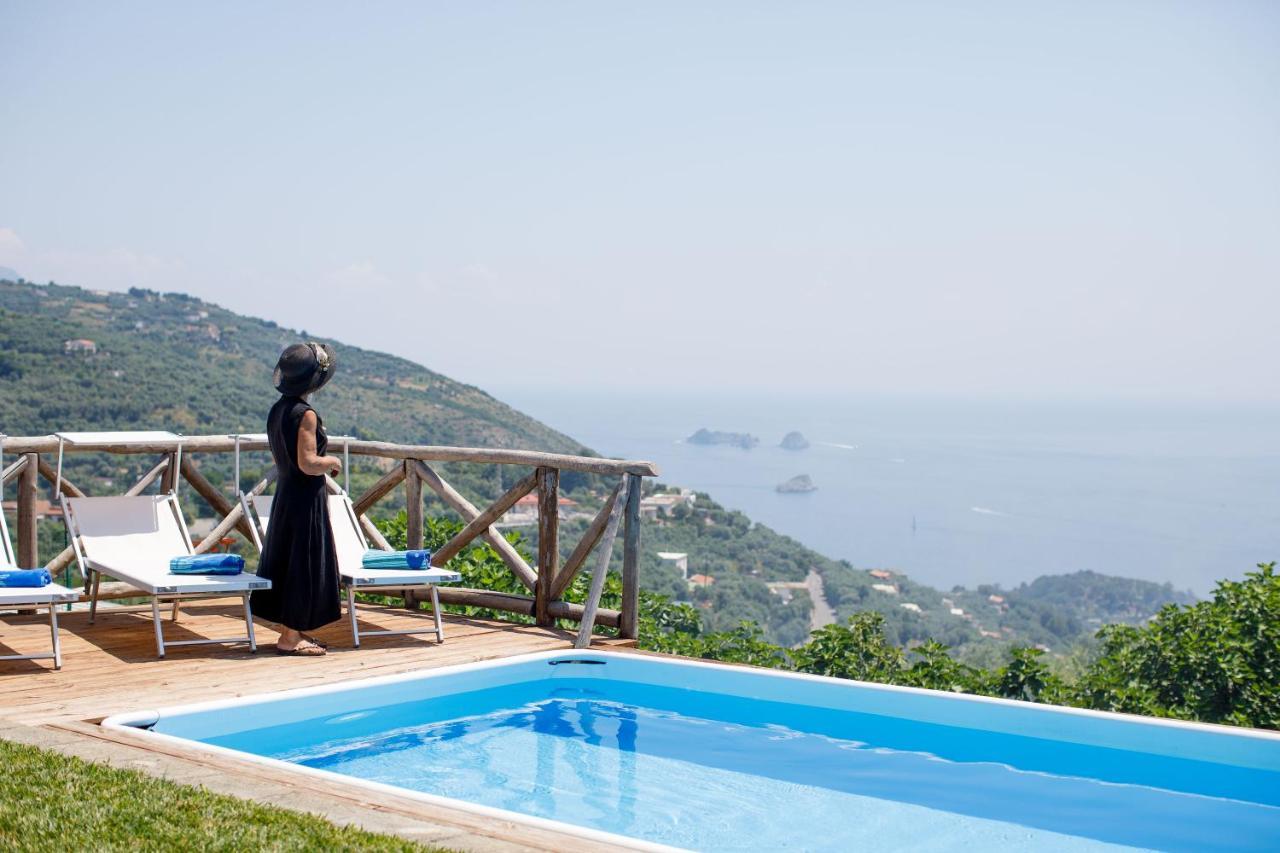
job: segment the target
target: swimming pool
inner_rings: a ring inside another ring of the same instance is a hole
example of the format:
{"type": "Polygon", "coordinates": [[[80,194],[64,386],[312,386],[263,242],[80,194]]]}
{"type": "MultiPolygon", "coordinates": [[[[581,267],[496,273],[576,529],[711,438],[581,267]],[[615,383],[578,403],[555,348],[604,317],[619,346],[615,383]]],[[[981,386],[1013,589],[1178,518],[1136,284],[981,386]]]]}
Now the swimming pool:
{"type": "Polygon", "coordinates": [[[1280,847],[1280,734],[1141,718],[627,653],[545,653],[222,702],[116,715],[103,725],[147,729],[149,736],[294,767],[462,808],[521,819],[607,841],[611,833],[658,845],[707,850],[960,849],[983,844],[1083,851],[1118,846],[1179,850],[1260,850],[1280,847]]]}

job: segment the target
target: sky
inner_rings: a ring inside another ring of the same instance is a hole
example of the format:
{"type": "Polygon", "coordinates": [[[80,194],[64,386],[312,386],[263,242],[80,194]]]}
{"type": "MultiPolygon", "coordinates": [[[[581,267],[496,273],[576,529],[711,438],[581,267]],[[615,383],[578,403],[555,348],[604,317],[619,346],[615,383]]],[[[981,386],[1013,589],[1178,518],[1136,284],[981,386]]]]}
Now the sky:
{"type": "Polygon", "coordinates": [[[404,356],[486,388],[1032,395],[1280,401],[1275,323],[1280,315],[1280,2],[769,2],[44,3],[0,1],[0,263],[27,278],[97,288],[181,291],[309,333],[404,356]]]}

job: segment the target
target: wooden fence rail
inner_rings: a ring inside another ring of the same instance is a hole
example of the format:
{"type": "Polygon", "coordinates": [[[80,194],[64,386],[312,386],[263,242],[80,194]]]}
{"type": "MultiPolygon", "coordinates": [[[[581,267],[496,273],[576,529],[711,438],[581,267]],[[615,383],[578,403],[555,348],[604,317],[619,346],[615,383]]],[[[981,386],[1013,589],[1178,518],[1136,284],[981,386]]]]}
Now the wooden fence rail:
{"type": "MultiPolygon", "coordinates": [[[[617,628],[622,637],[635,638],[637,627],[641,480],[659,473],[651,462],[625,461],[518,450],[408,445],[350,439],[332,445],[351,455],[391,460],[391,467],[364,494],[351,496],[359,522],[370,540],[382,549],[390,546],[366,514],[401,486],[406,496],[408,548],[421,548],[424,540],[422,492],[425,486],[461,517],[465,527],[432,555],[432,565],[443,566],[478,539],[491,546],[530,595],[443,586],[438,593],[443,603],[482,607],[530,616],[543,626],[560,619],[583,622],[584,634],[595,623],[617,628]],[[559,558],[560,519],[559,483],[562,470],[616,476],[618,481],[562,567],[559,558]],[[527,474],[481,511],[430,467],[439,462],[510,465],[529,469],[527,474]],[[537,493],[538,555],[532,567],[495,526],[523,497],[537,493]],[[619,523],[623,539],[623,594],[621,610],[599,609],[600,588],[619,523]],[[595,550],[599,550],[590,599],[585,606],[561,600],[563,595],[595,550]]],[[[3,438],[3,452],[16,458],[0,472],[2,483],[17,482],[16,552],[22,565],[37,564],[36,508],[41,478],[71,498],[87,494],[49,462],[50,454],[98,453],[160,456],[158,462],[124,494],[138,495],[159,480],[161,490],[172,489],[181,477],[220,518],[213,530],[196,545],[197,552],[206,552],[234,531],[249,540],[250,532],[242,504],[210,482],[200,471],[199,455],[269,450],[264,439],[227,436],[193,436],[142,443],[80,442],[60,445],[56,435],[3,438]]],[[[68,547],[47,564],[52,573],[66,568],[75,558],[68,547]]],[[[262,494],[276,478],[274,469],[253,487],[252,494],[262,494]]],[[[101,597],[129,597],[138,593],[122,586],[101,597]]],[[[420,602],[405,590],[406,606],[417,608],[420,602]]],[[[328,489],[339,494],[343,487],[329,478],[328,489]]]]}

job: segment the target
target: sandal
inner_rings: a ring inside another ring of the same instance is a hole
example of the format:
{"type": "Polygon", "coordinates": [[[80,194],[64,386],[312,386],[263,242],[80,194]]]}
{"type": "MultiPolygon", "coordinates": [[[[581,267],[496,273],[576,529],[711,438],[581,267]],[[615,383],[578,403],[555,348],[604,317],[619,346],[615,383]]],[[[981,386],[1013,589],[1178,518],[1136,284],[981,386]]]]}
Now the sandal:
{"type": "Polygon", "coordinates": [[[327,650],[330,646],[324,641],[304,633],[301,634],[303,640],[311,643],[323,649],[327,650]]]}
{"type": "Polygon", "coordinates": [[[295,648],[287,650],[282,648],[277,645],[275,649],[277,655],[286,656],[322,656],[327,654],[327,649],[316,644],[303,641],[303,643],[299,643],[295,648]]]}

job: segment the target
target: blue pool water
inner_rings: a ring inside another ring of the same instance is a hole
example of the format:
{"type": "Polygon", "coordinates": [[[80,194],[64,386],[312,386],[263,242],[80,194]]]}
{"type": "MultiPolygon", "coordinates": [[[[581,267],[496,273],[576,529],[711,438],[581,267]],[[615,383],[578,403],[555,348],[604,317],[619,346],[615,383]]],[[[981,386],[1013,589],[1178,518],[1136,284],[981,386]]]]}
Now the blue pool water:
{"type": "Polygon", "coordinates": [[[224,708],[161,713],[152,731],[333,773],[679,847],[707,850],[957,849],[982,844],[1072,851],[1118,846],[1176,850],[1264,850],[1280,846],[1280,739],[900,690],[618,655],[577,654],[508,664],[224,708]]]}

